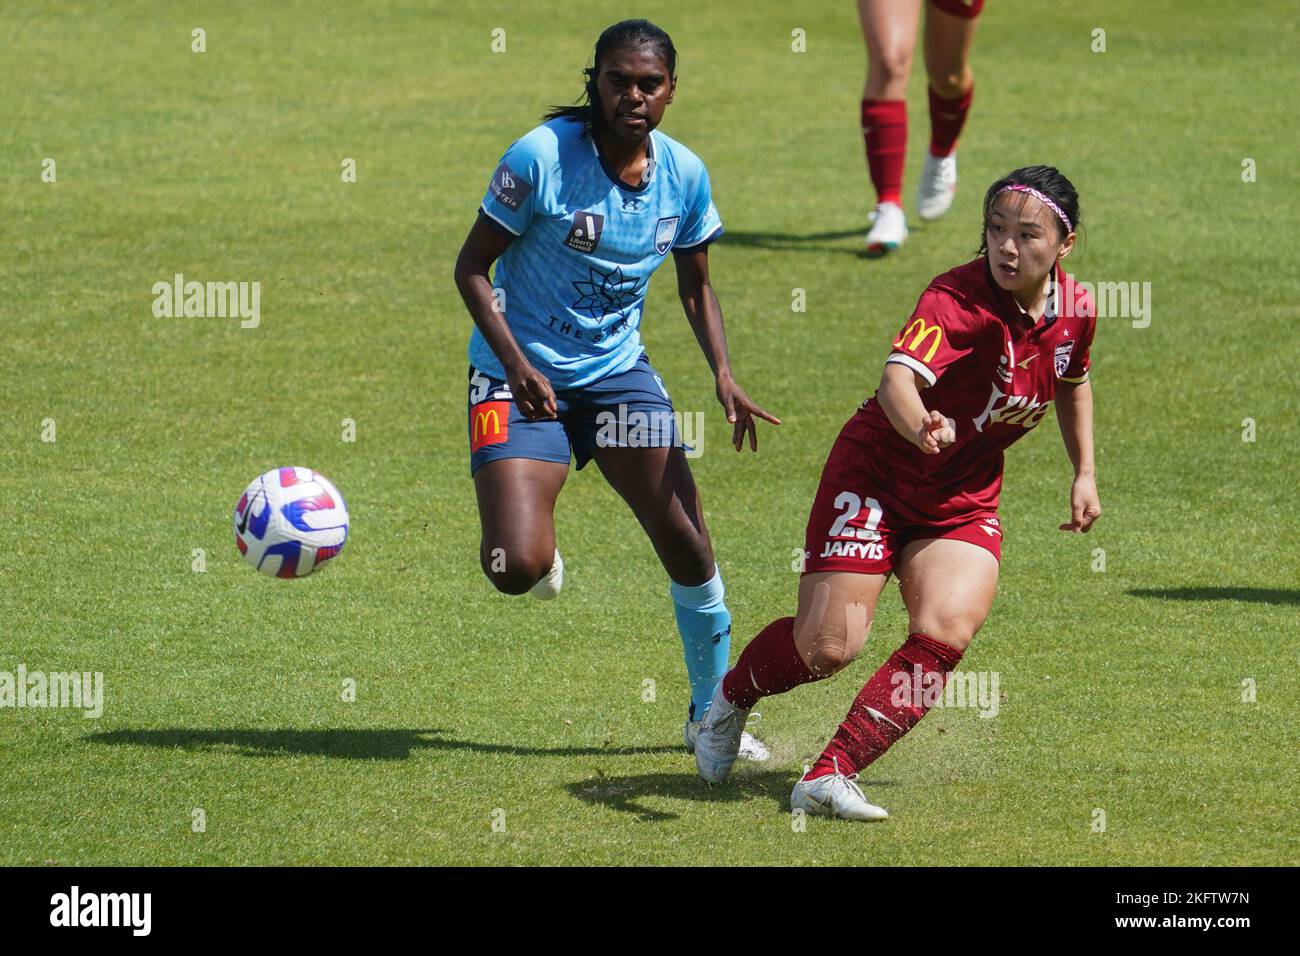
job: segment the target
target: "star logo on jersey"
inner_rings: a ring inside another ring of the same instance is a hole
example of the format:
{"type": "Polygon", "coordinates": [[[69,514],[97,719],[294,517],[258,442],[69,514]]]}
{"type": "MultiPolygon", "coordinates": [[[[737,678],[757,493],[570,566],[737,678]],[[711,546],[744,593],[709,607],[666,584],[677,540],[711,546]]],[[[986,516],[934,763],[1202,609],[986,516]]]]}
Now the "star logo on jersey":
{"type": "Polygon", "coordinates": [[[595,319],[619,311],[638,297],[643,287],[643,281],[635,277],[626,277],[618,266],[608,273],[588,266],[589,277],[587,281],[575,280],[573,284],[580,297],[572,306],[573,311],[586,313],[595,319]]]}

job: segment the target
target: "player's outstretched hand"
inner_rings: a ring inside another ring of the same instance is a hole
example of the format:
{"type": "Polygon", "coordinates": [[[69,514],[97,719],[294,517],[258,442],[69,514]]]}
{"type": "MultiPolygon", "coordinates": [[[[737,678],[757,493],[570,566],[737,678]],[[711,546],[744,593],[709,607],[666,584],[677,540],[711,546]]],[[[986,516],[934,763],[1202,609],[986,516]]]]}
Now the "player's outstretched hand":
{"type": "Polygon", "coordinates": [[[526,363],[516,369],[507,369],[507,379],[514,399],[522,414],[531,420],[542,419],[553,419],[557,417],[557,409],[554,391],[548,378],[530,364],[526,363]]]}
{"type": "Polygon", "coordinates": [[[733,436],[732,443],[738,453],[743,449],[744,435],[748,433],[751,450],[757,452],[757,441],[755,419],[759,418],[772,424],[781,425],[780,420],[758,406],[734,380],[729,377],[718,378],[717,389],[717,396],[726,414],[727,421],[733,425],[733,436]]]}
{"type": "Polygon", "coordinates": [[[1062,531],[1087,533],[1102,513],[1095,480],[1092,476],[1077,476],[1073,482],[1071,492],[1071,520],[1058,527],[1062,531]]]}
{"type": "Polygon", "coordinates": [[[936,410],[930,410],[922,423],[917,435],[917,443],[924,454],[938,454],[942,448],[949,446],[956,440],[955,429],[955,422],[951,419],[946,417],[936,410]]]}

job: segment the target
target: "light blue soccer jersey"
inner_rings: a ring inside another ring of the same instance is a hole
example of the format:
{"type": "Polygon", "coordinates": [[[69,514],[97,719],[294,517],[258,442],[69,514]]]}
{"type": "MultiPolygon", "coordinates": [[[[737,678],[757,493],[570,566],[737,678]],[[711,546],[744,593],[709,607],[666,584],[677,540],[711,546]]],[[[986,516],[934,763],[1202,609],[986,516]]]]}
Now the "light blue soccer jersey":
{"type": "MultiPolygon", "coordinates": [[[[724,232],[712,200],[708,174],[699,157],[658,130],[651,131],[646,178],[638,188],[622,183],[577,121],[556,118],[537,127],[510,145],[494,174],[480,208],[493,224],[516,237],[495,265],[494,288],[504,291],[505,320],[529,361],[558,388],[576,388],[632,368],[641,352],[639,326],[649,278],[670,252],[700,247],[724,232]]],[[[505,378],[504,370],[476,327],[468,344],[470,364],[494,377],[505,378]]]]}

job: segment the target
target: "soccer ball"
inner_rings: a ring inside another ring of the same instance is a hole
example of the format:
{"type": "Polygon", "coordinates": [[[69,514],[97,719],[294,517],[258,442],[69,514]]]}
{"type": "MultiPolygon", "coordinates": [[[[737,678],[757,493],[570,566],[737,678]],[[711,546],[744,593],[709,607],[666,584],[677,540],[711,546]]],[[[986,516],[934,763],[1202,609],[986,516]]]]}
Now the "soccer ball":
{"type": "Polygon", "coordinates": [[[347,536],[349,520],[345,503],[337,489],[323,476],[307,468],[284,467],[269,471],[252,482],[239,499],[234,512],[233,525],[237,547],[248,563],[264,574],[286,578],[306,576],[341,551],[347,536]]]}

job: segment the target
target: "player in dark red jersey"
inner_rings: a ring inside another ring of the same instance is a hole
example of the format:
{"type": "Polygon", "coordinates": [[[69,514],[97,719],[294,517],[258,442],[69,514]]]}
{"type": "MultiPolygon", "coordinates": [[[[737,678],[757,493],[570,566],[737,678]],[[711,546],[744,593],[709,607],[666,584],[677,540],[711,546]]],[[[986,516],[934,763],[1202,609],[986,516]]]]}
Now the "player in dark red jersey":
{"type": "Polygon", "coordinates": [[[894,342],[878,390],[845,425],[829,454],[808,522],[797,615],[776,620],[752,640],[718,686],[696,744],[697,767],[706,781],[719,782],[729,774],[747,714],[760,698],[829,676],[848,665],[864,645],[878,598],[891,572],[896,574],[909,617],[909,637],[868,681],[824,752],[793,790],[792,808],[855,819],[883,819],[886,811],[869,803],[853,778],[923,717],[989,611],[995,594],[1003,532],[997,516],[1005,449],[1042,421],[1054,400],[1065,446],[1075,471],[1065,531],[1087,532],[1101,513],[1094,473],[1089,352],[1096,320],[1091,301],[1059,265],[1071,251],[1079,218],[1077,191],[1054,167],[1035,166],[1015,170],[992,185],[986,194],[980,257],[933,279],[894,342]],[[926,693],[905,687],[922,674],[926,693]]]}

